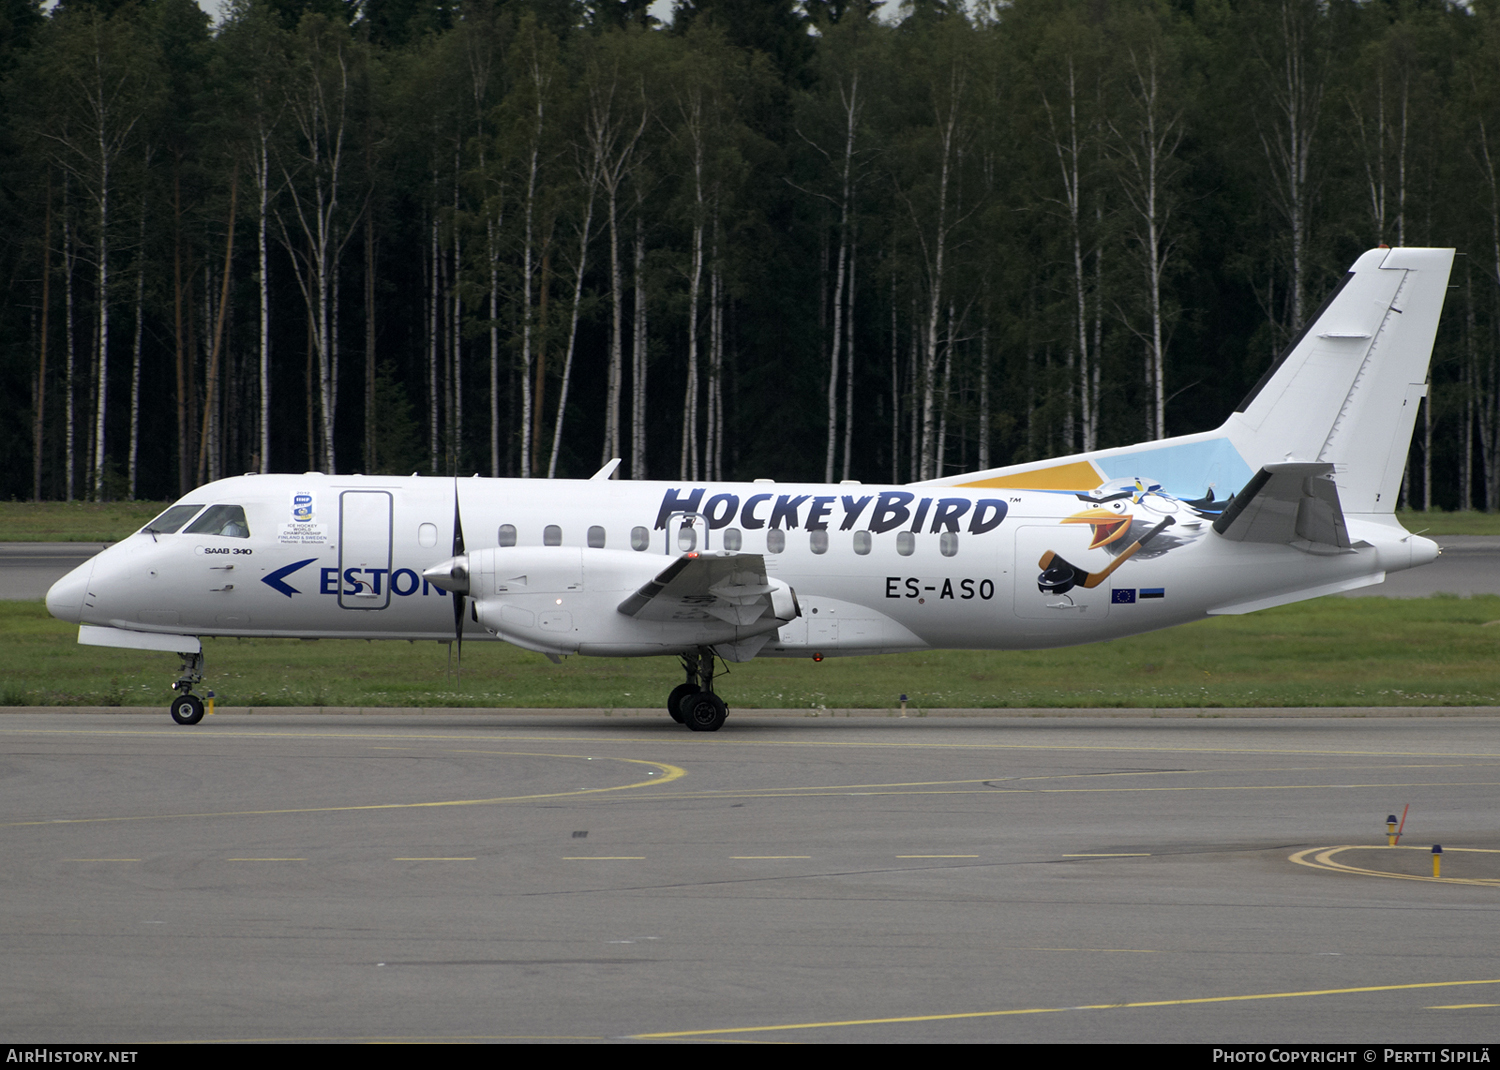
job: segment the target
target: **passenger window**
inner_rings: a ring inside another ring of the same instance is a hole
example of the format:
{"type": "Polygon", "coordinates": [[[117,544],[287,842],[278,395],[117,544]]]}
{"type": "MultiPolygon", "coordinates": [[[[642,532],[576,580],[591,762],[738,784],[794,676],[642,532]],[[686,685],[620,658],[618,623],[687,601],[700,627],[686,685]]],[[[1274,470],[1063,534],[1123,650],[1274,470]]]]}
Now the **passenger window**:
{"type": "Polygon", "coordinates": [[[203,507],[201,505],[189,504],[172,506],[141,530],[146,533],[157,534],[174,533],[203,507]]]}
{"type": "Polygon", "coordinates": [[[508,524],[504,524],[499,527],[498,532],[498,545],[501,547],[515,547],[517,540],[517,530],[514,525],[508,524]]]}
{"type": "Polygon", "coordinates": [[[642,526],[637,526],[632,528],[630,541],[632,549],[639,552],[645,551],[649,548],[650,536],[648,529],[642,526]]]}
{"type": "Polygon", "coordinates": [[[867,530],[859,530],[854,533],[853,546],[855,553],[862,556],[870,554],[872,547],[872,538],[871,533],[867,530]]]}
{"type": "Polygon", "coordinates": [[[817,530],[809,533],[810,548],[812,553],[820,555],[826,553],[828,548],[829,542],[828,532],[825,530],[817,530]]]}
{"type": "Polygon", "coordinates": [[[687,552],[693,551],[696,547],[697,539],[696,529],[688,525],[684,525],[679,529],[677,541],[680,550],[687,552]]]}
{"type": "Polygon", "coordinates": [[[560,546],[562,542],[562,535],[561,528],[557,525],[548,525],[544,528],[543,537],[543,542],[545,546],[560,546]]]}
{"type": "Polygon", "coordinates": [[[418,530],[418,541],[420,546],[425,547],[434,547],[437,542],[437,528],[435,524],[429,523],[420,523],[418,530]]]}
{"type": "Polygon", "coordinates": [[[606,544],[606,530],[601,526],[594,525],[588,528],[587,535],[587,545],[591,548],[604,548],[606,544]]]}
{"type": "Polygon", "coordinates": [[[251,534],[242,507],[237,505],[216,505],[205,510],[202,516],[185,529],[185,533],[218,535],[227,537],[246,538],[251,534]]]}
{"type": "Polygon", "coordinates": [[[958,551],[958,535],[956,532],[946,531],[940,535],[939,547],[941,554],[946,557],[954,557],[958,551]]]}
{"type": "Polygon", "coordinates": [[[897,553],[903,556],[912,556],[915,546],[915,537],[913,533],[909,531],[903,531],[898,533],[897,538],[897,553]]]}
{"type": "Polygon", "coordinates": [[[783,552],[785,548],[786,540],[785,531],[778,528],[767,531],[766,548],[768,553],[775,554],[779,554],[783,552]]]}
{"type": "Polygon", "coordinates": [[[731,527],[726,529],[723,534],[723,546],[726,551],[737,552],[742,549],[742,533],[739,528],[731,527]]]}

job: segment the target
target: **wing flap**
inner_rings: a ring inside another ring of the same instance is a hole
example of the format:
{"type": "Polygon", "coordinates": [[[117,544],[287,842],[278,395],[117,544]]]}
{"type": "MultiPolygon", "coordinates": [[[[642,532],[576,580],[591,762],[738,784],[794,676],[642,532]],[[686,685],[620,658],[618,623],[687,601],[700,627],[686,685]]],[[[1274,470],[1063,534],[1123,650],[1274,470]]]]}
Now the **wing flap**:
{"type": "Polygon", "coordinates": [[[763,556],[758,554],[690,553],[677,558],[659,574],[618,605],[619,613],[644,621],[668,621],[719,620],[739,627],[748,626],[774,613],[778,585],[768,579],[763,556]]]}

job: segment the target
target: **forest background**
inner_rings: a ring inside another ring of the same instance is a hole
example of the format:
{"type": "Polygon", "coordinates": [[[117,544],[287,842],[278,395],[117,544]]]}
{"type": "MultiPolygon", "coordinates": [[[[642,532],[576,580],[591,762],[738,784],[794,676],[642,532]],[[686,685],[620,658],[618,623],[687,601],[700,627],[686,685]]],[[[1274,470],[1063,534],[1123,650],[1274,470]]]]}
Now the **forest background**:
{"type": "Polygon", "coordinates": [[[1413,508],[1500,508],[1500,143],[1500,4],[1397,0],[1035,0],[965,5],[918,0],[897,8],[861,0],[680,0],[666,25],[640,0],[235,0],[215,26],[192,0],[0,0],[0,457],[0,499],[169,499],[208,479],[253,470],[582,477],[617,455],[628,478],[909,480],[1215,428],[1290,341],[1360,251],[1381,243],[1456,246],[1460,250],[1402,495],[1413,508]]]}

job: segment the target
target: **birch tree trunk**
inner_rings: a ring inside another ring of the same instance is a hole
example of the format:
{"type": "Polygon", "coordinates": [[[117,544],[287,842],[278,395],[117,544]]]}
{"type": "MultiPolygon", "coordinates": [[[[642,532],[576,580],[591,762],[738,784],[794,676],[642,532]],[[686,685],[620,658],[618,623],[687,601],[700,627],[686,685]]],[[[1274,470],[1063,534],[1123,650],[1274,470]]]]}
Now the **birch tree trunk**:
{"type": "Polygon", "coordinates": [[[1174,109],[1167,99],[1162,54],[1153,46],[1129,52],[1129,68],[1125,75],[1129,104],[1128,118],[1110,124],[1113,148],[1123,164],[1121,185],[1134,220],[1132,234],[1143,273],[1150,326],[1143,338],[1146,347],[1145,376],[1150,405],[1147,421],[1151,438],[1166,438],[1164,372],[1167,327],[1163,310],[1164,274],[1175,244],[1168,232],[1176,205],[1172,186],[1180,171],[1176,156],[1184,135],[1181,109],[1174,109]]]}
{"type": "Polygon", "coordinates": [[[535,407],[533,396],[534,352],[533,282],[536,271],[536,234],[539,192],[538,185],[541,178],[543,137],[546,130],[547,111],[555,70],[550,49],[550,41],[532,21],[522,30],[526,51],[522,60],[525,122],[525,193],[523,207],[522,304],[522,346],[520,374],[522,393],[522,428],[521,477],[530,478],[534,473],[535,459],[533,450],[535,407]]]}
{"type": "Polygon", "coordinates": [[[138,244],[140,250],[138,254],[135,302],[135,319],[133,336],[132,355],[130,421],[130,434],[128,460],[127,500],[136,501],[140,419],[140,389],[145,293],[145,257],[144,253],[147,209],[146,199],[143,193],[141,204],[138,244]]]}
{"type": "Polygon", "coordinates": [[[1260,84],[1266,106],[1257,106],[1256,115],[1274,116],[1274,123],[1260,125],[1260,139],[1271,175],[1272,197],[1287,222],[1290,246],[1290,332],[1300,330],[1304,318],[1311,191],[1311,162],[1327,74],[1327,47],[1320,8],[1310,0],[1281,0],[1266,12],[1271,26],[1266,34],[1253,34],[1251,43],[1264,76],[1260,84]]]}
{"type": "Polygon", "coordinates": [[[211,350],[205,387],[204,410],[197,465],[197,478],[200,483],[204,480],[209,448],[211,416],[215,413],[216,391],[226,311],[228,307],[237,208],[238,168],[232,176],[229,215],[220,296],[214,324],[211,350]]]}
{"type": "Polygon", "coordinates": [[[33,454],[33,501],[41,501],[44,439],[48,337],[49,333],[52,215],[53,203],[52,170],[50,165],[47,169],[46,192],[42,246],[43,255],[40,328],[37,377],[34,395],[33,454]]]}
{"type": "Polygon", "coordinates": [[[75,441],[76,437],[75,420],[76,407],[75,392],[76,351],[74,321],[74,263],[76,256],[74,250],[69,195],[69,181],[65,175],[63,231],[65,282],[65,341],[66,353],[65,402],[65,462],[66,466],[65,485],[66,500],[70,502],[75,499],[75,441]]]}
{"type": "Polygon", "coordinates": [[[257,231],[259,321],[259,471],[264,474],[271,472],[270,431],[271,369],[270,306],[268,241],[270,184],[269,130],[262,124],[257,132],[259,150],[255,170],[258,196],[257,231]]]}
{"type": "Polygon", "coordinates": [[[438,224],[435,198],[434,198],[429,226],[430,245],[428,291],[428,368],[430,469],[432,474],[440,473],[438,461],[440,401],[438,386],[438,317],[439,303],[438,276],[440,261],[438,224]]]}
{"type": "Polygon", "coordinates": [[[635,229],[633,326],[632,349],[632,433],[631,474],[633,479],[646,479],[648,471],[646,421],[647,376],[648,362],[648,306],[645,267],[645,237],[642,204],[638,193],[635,229]]]}
{"type": "Polygon", "coordinates": [[[100,157],[100,179],[97,195],[97,283],[96,296],[98,321],[96,406],[94,436],[95,453],[92,468],[92,489],[94,501],[105,501],[105,437],[108,390],[109,271],[109,207],[112,157],[107,146],[104,125],[101,121],[97,141],[100,157]]]}
{"type": "MultiPolygon", "coordinates": [[[[847,86],[841,82],[839,88],[844,124],[843,149],[840,162],[839,239],[836,262],[833,308],[833,336],[830,348],[825,482],[832,482],[838,433],[839,370],[844,356],[845,273],[850,254],[852,197],[854,192],[855,139],[863,104],[860,94],[860,77],[857,68],[851,75],[847,86]]],[[[845,474],[847,479],[848,463],[846,443],[845,474]]]]}
{"type": "Polygon", "coordinates": [[[579,229],[579,243],[574,275],[574,284],[569,317],[569,322],[550,457],[547,475],[549,479],[555,478],[570,386],[577,331],[582,301],[589,243],[592,235],[592,220],[598,181],[597,162],[585,176],[586,202],[583,221],[579,229]]]}
{"type": "Polygon", "coordinates": [[[455,146],[453,204],[454,221],[453,230],[453,245],[451,257],[450,296],[451,321],[449,335],[451,352],[453,391],[453,469],[456,475],[462,465],[463,422],[462,297],[462,230],[459,225],[460,199],[459,186],[460,162],[458,150],[455,146]]]}
{"type": "Polygon", "coordinates": [[[297,280],[314,325],[313,343],[317,364],[318,434],[323,471],[336,472],[334,433],[337,401],[336,330],[337,268],[352,227],[340,230],[345,140],[348,134],[352,45],[345,30],[317,15],[302,22],[296,68],[288,97],[288,105],[299,145],[293,158],[282,160],[281,169],[288,191],[296,232],[277,211],[283,241],[292,255],[297,280]]]}
{"type": "MultiPolygon", "coordinates": [[[[628,94],[635,103],[629,107],[623,102],[622,75],[612,56],[590,63],[587,70],[587,109],[584,121],[585,150],[588,160],[590,215],[595,186],[602,186],[606,197],[610,252],[610,291],[611,315],[607,371],[605,424],[600,463],[622,456],[621,410],[623,394],[623,278],[620,247],[620,196],[626,180],[633,172],[637,149],[651,114],[643,89],[628,94]]],[[[632,405],[632,437],[636,414],[632,405]]]]}
{"type": "Polygon", "coordinates": [[[932,479],[940,462],[937,452],[937,422],[938,412],[937,379],[943,309],[948,299],[945,288],[949,242],[957,214],[950,207],[961,154],[961,141],[968,131],[964,125],[968,75],[965,57],[955,54],[946,58],[946,68],[928,85],[929,103],[934,120],[935,159],[926,170],[935,173],[935,190],[930,203],[920,212],[909,196],[903,195],[912,218],[922,257],[926,287],[920,372],[913,380],[919,395],[913,414],[920,408],[920,444],[915,466],[916,479],[932,479]]]}
{"type": "Polygon", "coordinates": [[[851,234],[849,256],[849,271],[847,309],[845,319],[846,370],[845,375],[843,463],[841,479],[846,480],[851,479],[852,461],[852,444],[854,416],[855,350],[854,338],[857,248],[856,236],[851,234]]]}
{"type": "MultiPolygon", "coordinates": [[[[1067,223],[1071,255],[1074,341],[1070,349],[1069,369],[1076,369],[1078,378],[1079,417],[1082,430],[1082,450],[1093,450],[1092,429],[1094,425],[1092,378],[1093,360],[1088,335],[1087,288],[1082,228],[1082,155],[1084,147],[1079,127],[1077,78],[1074,60],[1070,54],[1066,60],[1063,105],[1055,111],[1044,90],[1042,98],[1048,120],[1050,140],[1059,168],[1063,194],[1061,201],[1067,223]],[[1064,118],[1059,122],[1057,111],[1063,112],[1064,118]]],[[[1072,408],[1070,404],[1067,419],[1071,426],[1072,408]]],[[[1068,449],[1073,448],[1070,426],[1068,449]]]]}
{"type": "Polygon", "coordinates": [[[704,265],[704,234],[708,221],[708,114],[707,90],[698,79],[692,78],[677,99],[688,153],[688,165],[692,176],[691,199],[691,256],[688,277],[687,364],[685,379],[679,475],[682,480],[699,479],[700,462],[698,434],[699,382],[699,306],[704,265]]]}

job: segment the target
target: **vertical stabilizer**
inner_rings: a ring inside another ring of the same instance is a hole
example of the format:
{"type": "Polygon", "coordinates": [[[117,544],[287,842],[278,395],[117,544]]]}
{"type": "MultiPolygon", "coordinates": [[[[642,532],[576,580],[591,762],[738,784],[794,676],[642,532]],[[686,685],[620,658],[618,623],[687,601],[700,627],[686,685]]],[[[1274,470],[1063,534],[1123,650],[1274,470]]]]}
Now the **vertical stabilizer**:
{"type": "Polygon", "coordinates": [[[1425,397],[1429,363],[1453,257],[1452,249],[1376,249],[1363,254],[1298,337],[1226,423],[1224,430],[1251,468],[1282,461],[1332,462],[1344,510],[1353,514],[1394,511],[1420,398],[1425,397]]]}
{"type": "Polygon", "coordinates": [[[981,489],[1028,489],[1083,493],[1125,481],[1152,485],[1185,500],[1206,496],[1222,500],[1248,486],[1264,467],[1289,462],[1330,467],[1344,513],[1390,513],[1395,508],[1419,401],[1425,395],[1429,363],[1454,253],[1452,249],[1380,248],[1365,252],[1229,419],[1218,430],[925,481],[981,489]]]}

